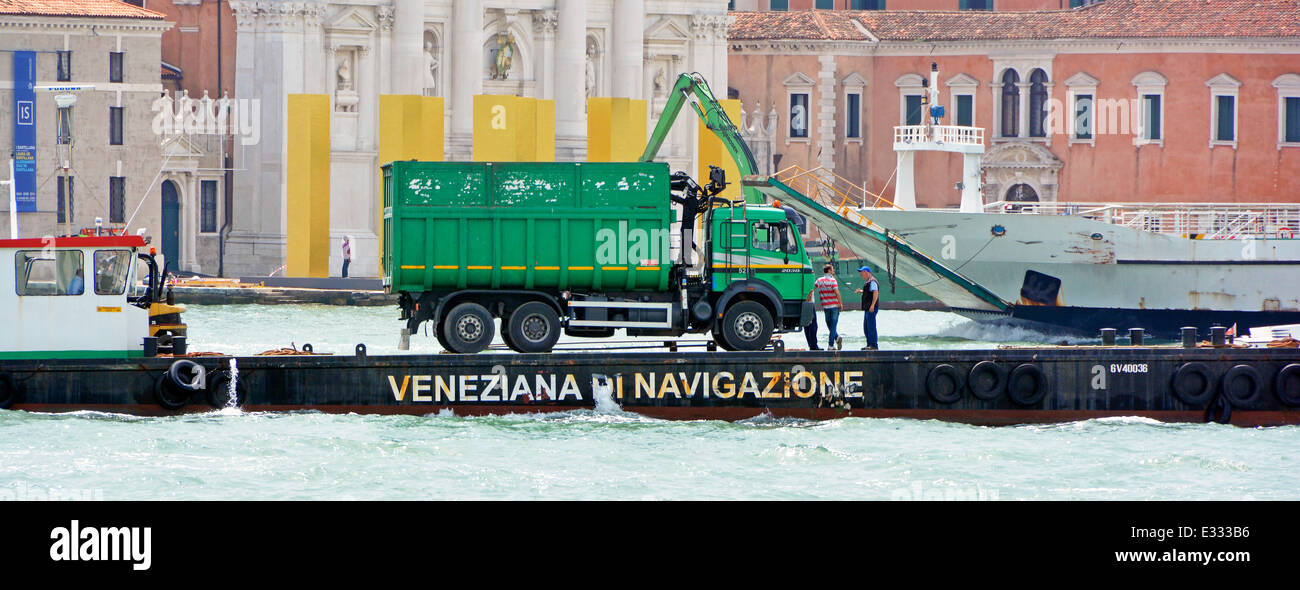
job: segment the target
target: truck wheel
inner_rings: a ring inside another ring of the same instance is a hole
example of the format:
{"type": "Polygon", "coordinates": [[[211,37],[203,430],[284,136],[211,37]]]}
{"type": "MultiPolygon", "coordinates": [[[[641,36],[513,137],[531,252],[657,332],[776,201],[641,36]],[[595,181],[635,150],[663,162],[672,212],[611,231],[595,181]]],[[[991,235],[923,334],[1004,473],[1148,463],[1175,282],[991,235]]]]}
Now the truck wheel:
{"type": "Polygon", "coordinates": [[[477,303],[467,302],[458,305],[449,312],[443,323],[443,334],[451,351],[459,353],[477,353],[483,351],[490,345],[494,337],[495,327],[492,316],[485,307],[477,303]]]}
{"type": "Polygon", "coordinates": [[[774,324],[771,315],[765,307],[755,301],[742,301],[730,307],[726,312],[723,323],[723,338],[734,350],[749,351],[762,350],[767,346],[774,329],[774,324]]]}
{"type": "Polygon", "coordinates": [[[713,340],[717,345],[720,348],[727,351],[732,351],[736,350],[727,343],[720,330],[715,330],[712,335],[713,340]]]}
{"type": "Polygon", "coordinates": [[[534,301],[523,304],[509,315],[508,325],[503,330],[509,333],[508,343],[512,349],[522,353],[534,353],[549,352],[558,340],[560,333],[560,323],[558,315],[548,304],[534,301]]]}

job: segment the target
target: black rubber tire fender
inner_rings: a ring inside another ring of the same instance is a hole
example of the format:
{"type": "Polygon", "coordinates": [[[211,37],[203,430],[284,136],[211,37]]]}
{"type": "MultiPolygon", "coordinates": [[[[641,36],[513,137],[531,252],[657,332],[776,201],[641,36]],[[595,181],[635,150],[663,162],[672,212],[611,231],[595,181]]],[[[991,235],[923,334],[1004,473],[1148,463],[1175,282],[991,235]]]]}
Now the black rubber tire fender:
{"type": "Polygon", "coordinates": [[[1252,365],[1238,364],[1231,368],[1223,375],[1221,385],[1223,395],[1235,408],[1250,408],[1259,398],[1262,387],[1262,379],[1258,371],[1252,365]]]}
{"type": "Polygon", "coordinates": [[[768,345],[775,327],[773,319],[767,308],[760,303],[750,300],[736,302],[726,309],[722,326],[723,339],[729,344],[732,349],[744,351],[752,351],[763,350],[768,345]],[[754,330],[751,337],[746,337],[737,330],[737,324],[746,318],[758,321],[756,326],[745,325],[754,330]]]}
{"type": "Polygon", "coordinates": [[[1288,407],[1300,407],[1300,363],[1292,363],[1281,369],[1275,378],[1275,393],[1281,403],[1288,407]]]}
{"type": "Polygon", "coordinates": [[[203,389],[202,384],[196,376],[205,370],[202,366],[193,361],[182,359],[174,362],[169,368],[166,374],[167,383],[179,392],[183,391],[193,393],[203,389]]]}
{"type": "Polygon", "coordinates": [[[1227,424],[1231,424],[1232,405],[1224,395],[1218,395],[1208,405],[1205,412],[1205,421],[1208,423],[1227,424]]]}
{"type": "Polygon", "coordinates": [[[19,388],[14,382],[12,377],[8,374],[0,374],[0,409],[10,409],[17,401],[20,393],[19,388]]]}
{"type": "Polygon", "coordinates": [[[966,384],[969,391],[977,398],[988,401],[998,398],[1006,387],[1007,373],[1005,369],[993,361],[986,360],[975,364],[969,371],[966,384]],[[992,377],[991,383],[986,376],[992,377]]]}
{"type": "Polygon", "coordinates": [[[965,385],[965,381],[961,372],[951,364],[942,364],[932,368],[927,375],[925,384],[927,392],[935,401],[945,404],[950,404],[959,401],[963,396],[965,385]],[[943,383],[951,383],[951,388],[947,389],[943,387],[943,383]]]}
{"type": "Polygon", "coordinates": [[[536,301],[530,301],[520,306],[509,315],[507,322],[503,322],[503,334],[509,334],[508,344],[512,349],[524,353],[541,353],[550,352],[559,338],[562,329],[558,315],[550,305],[536,301]]]}
{"type": "Polygon", "coordinates": [[[1182,364],[1171,376],[1171,388],[1175,396],[1184,403],[1190,406],[1198,408],[1207,407],[1214,392],[1216,382],[1211,371],[1207,365],[1197,362],[1182,364]]]}
{"type": "Polygon", "coordinates": [[[1022,406],[1030,406],[1039,404],[1050,393],[1051,387],[1044,372],[1036,365],[1027,363],[1018,365],[1010,373],[1007,379],[1007,387],[1008,397],[1015,403],[1022,406]],[[1033,380],[1033,385],[1027,389],[1023,385],[1026,380],[1033,380]]]}
{"type": "MultiPolygon", "coordinates": [[[[218,409],[228,407],[229,385],[231,378],[229,371],[222,371],[208,381],[207,395],[209,404],[218,409]]],[[[247,402],[247,387],[246,382],[247,376],[245,372],[241,371],[240,376],[236,383],[236,407],[243,407],[247,402]]]]}
{"type": "Polygon", "coordinates": [[[491,343],[495,335],[495,324],[489,311],[483,306],[474,302],[465,302],[457,305],[447,314],[443,322],[442,330],[450,351],[458,353],[472,354],[486,350],[491,343]],[[471,339],[463,336],[470,334],[469,327],[477,328],[472,334],[476,336],[471,339]],[[463,326],[459,325],[464,318],[467,324],[463,326]],[[467,318],[473,317],[476,322],[467,318]]]}

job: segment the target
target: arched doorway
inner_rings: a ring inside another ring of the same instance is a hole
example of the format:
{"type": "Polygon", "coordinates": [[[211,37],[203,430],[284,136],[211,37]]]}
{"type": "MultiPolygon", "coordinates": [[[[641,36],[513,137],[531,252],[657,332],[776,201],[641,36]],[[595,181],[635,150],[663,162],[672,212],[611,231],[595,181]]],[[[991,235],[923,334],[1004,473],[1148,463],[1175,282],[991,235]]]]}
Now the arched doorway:
{"type": "Polygon", "coordinates": [[[1036,191],[1028,184],[1021,183],[1012,186],[1006,193],[1004,200],[1008,202],[1038,202],[1039,198],[1036,191]]]}
{"type": "Polygon", "coordinates": [[[173,180],[165,180],[162,185],[161,226],[161,248],[164,258],[164,262],[171,271],[178,270],[180,261],[179,252],[179,220],[180,206],[178,188],[173,180]]]}

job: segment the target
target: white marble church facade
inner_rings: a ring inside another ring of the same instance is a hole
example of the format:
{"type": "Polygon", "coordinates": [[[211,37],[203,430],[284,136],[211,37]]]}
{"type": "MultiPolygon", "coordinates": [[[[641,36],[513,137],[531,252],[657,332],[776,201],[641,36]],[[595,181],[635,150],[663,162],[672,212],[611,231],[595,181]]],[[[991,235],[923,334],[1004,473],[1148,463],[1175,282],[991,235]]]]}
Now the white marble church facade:
{"type": "MultiPolygon", "coordinates": [[[[331,274],[337,274],[341,263],[338,245],[343,235],[354,236],[353,276],[378,275],[378,106],[380,94],[419,94],[446,97],[446,156],[450,161],[471,159],[474,94],[510,94],[556,100],[557,160],[583,160],[586,153],[586,96],[615,96],[649,100],[651,125],[657,121],[673,81],[681,72],[701,72],[724,98],[727,86],[727,1],[721,0],[370,0],[312,1],[230,0],[237,22],[236,97],[260,101],[262,139],[256,145],[236,145],[233,230],[226,244],[227,275],[265,275],[285,263],[285,147],[286,96],[299,92],[331,95],[331,274]],[[504,49],[510,56],[508,68],[496,57],[504,49]]],[[[695,170],[696,124],[683,118],[660,154],[677,169],[695,170]]]]}

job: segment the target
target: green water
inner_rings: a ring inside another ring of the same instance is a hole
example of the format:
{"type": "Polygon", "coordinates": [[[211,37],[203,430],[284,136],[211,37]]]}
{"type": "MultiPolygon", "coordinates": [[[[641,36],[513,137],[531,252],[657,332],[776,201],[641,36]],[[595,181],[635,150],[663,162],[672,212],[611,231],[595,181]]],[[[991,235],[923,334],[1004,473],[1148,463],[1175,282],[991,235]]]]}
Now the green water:
{"type": "MultiPolygon", "coordinates": [[[[855,418],[816,422],[762,419],[739,423],[712,421],[676,422],[653,420],[615,410],[602,413],[587,410],[556,414],[479,417],[326,415],[312,412],[265,414],[226,411],[170,418],[142,418],[96,413],[48,415],[0,411],[0,499],[82,498],[111,500],[152,499],[1168,499],[1300,499],[1300,427],[1248,429],[1216,425],[1172,425],[1139,418],[1114,418],[1056,425],[991,428],[923,421],[855,418]]],[[[192,307],[187,317],[194,349],[246,353],[310,342],[318,351],[350,352],[357,342],[365,342],[373,354],[396,352],[396,311],[377,308],[216,306],[192,307]]],[[[1056,341],[1056,336],[974,324],[950,313],[881,312],[882,345],[888,348],[987,348],[1005,339],[1023,343],[1056,341]]],[[[860,314],[848,313],[844,321],[847,347],[861,340],[860,314]]],[[[432,338],[416,337],[411,352],[435,352],[432,338]]]]}

